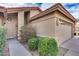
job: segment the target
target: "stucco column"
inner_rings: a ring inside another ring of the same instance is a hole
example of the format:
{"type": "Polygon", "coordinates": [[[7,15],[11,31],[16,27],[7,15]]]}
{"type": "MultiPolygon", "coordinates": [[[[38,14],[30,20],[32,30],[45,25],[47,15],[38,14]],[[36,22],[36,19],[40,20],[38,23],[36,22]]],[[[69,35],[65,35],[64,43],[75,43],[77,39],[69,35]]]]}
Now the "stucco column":
{"type": "Polygon", "coordinates": [[[20,34],[21,34],[20,31],[22,26],[24,26],[24,11],[19,11],[18,14],[18,40],[20,40],[21,39],[20,34]]]}

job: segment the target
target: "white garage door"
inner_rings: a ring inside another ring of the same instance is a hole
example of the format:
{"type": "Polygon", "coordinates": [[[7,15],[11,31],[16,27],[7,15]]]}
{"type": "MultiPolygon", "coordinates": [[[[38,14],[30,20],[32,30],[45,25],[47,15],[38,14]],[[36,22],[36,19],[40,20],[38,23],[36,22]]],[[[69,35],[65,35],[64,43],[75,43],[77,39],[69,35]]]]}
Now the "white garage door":
{"type": "Polygon", "coordinates": [[[60,44],[67,40],[71,38],[71,25],[66,23],[64,24],[59,24],[56,29],[56,37],[59,43],[60,44]]]}

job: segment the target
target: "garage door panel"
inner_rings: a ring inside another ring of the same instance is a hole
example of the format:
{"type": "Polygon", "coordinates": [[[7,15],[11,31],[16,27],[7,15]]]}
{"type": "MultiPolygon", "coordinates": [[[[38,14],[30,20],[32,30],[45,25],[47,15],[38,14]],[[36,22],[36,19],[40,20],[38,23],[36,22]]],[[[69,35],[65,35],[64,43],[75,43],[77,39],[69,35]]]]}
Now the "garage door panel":
{"type": "Polygon", "coordinates": [[[71,38],[71,25],[67,24],[59,24],[56,29],[56,39],[58,40],[59,44],[60,44],[67,40],[71,38]]]}

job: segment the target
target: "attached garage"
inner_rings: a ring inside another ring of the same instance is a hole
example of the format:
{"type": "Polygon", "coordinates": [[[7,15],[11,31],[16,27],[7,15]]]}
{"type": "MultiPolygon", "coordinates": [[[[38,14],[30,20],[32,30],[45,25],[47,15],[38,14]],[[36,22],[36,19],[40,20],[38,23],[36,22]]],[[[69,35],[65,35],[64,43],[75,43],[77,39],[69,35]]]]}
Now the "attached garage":
{"type": "Polygon", "coordinates": [[[62,43],[71,38],[72,36],[72,28],[71,24],[67,23],[62,21],[59,25],[56,26],[56,31],[55,29],[56,33],[56,40],[57,38],[59,42],[62,43]]]}
{"type": "Polygon", "coordinates": [[[55,37],[59,45],[68,40],[69,39],[70,39],[74,36],[74,32],[76,19],[60,4],[58,3],[56,4],[50,8],[33,17],[30,19],[30,24],[32,24],[32,27],[35,29],[37,36],[44,36],[51,37],[55,37]]]}

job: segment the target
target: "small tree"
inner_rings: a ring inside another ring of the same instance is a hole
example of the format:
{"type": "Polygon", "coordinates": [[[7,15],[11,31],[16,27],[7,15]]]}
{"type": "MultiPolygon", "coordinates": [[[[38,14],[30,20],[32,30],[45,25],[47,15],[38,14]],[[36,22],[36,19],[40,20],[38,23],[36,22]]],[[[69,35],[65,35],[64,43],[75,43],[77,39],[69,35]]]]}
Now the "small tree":
{"type": "Polygon", "coordinates": [[[21,29],[21,42],[25,42],[26,41],[27,43],[28,39],[30,39],[31,37],[35,37],[36,35],[35,31],[34,30],[30,24],[26,25],[28,26],[23,26],[21,29]]]}

